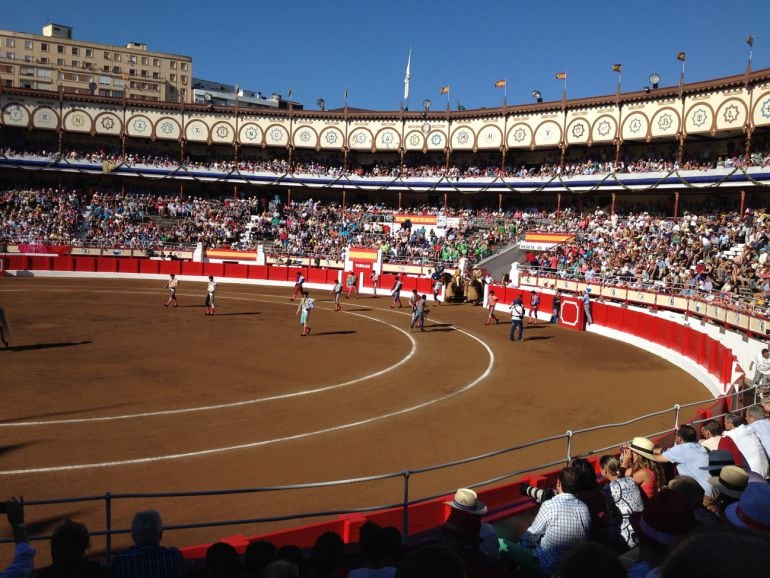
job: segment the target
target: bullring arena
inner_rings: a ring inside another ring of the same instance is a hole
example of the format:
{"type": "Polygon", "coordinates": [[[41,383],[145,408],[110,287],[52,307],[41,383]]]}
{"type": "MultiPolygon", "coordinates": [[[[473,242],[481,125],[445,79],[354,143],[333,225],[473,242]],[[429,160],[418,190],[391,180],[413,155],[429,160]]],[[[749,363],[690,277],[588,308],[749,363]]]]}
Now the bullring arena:
{"type": "MultiPolygon", "coordinates": [[[[216,316],[203,315],[204,283],[182,281],[179,293],[180,308],[164,308],[163,281],[56,278],[2,278],[0,293],[13,324],[13,346],[1,352],[4,381],[15,385],[6,391],[1,413],[4,444],[0,467],[6,492],[41,499],[133,492],[178,492],[275,486],[372,476],[458,460],[580,428],[616,422],[706,396],[702,384],[673,365],[649,353],[614,340],[542,323],[525,329],[525,342],[510,343],[507,324],[484,326],[484,308],[449,304],[432,308],[424,334],[408,332],[409,314],[389,308],[389,295],[344,300],[342,312],[334,312],[327,290],[311,291],[322,301],[312,314],[312,335],[302,339],[290,289],[221,283],[216,316]],[[585,399],[594,399],[591,412],[585,412],[585,399]]],[[[302,491],[158,501],[169,524],[278,516],[299,511],[344,510],[400,501],[402,485],[398,479],[302,491]]],[[[453,488],[564,457],[561,444],[514,454],[413,478],[412,499],[449,492],[453,488]]],[[[43,532],[65,516],[77,517],[96,529],[104,524],[102,504],[81,503],[29,510],[43,532]]],[[[588,435],[576,441],[575,453],[624,440],[622,430],[588,435]]],[[[173,533],[173,542],[184,546],[214,540],[228,532],[211,529],[173,533]]],[[[138,504],[114,502],[116,520],[127,521],[138,504]]],[[[259,534],[282,525],[237,527],[234,533],[259,534]]],[[[669,416],[644,425],[657,431],[672,426],[669,416]]]]}
{"type": "Polygon", "coordinates": [[[751,388],[758,351],[766,345],[770,315],[770,197],[770,68],[743,75],[596,98],[454,112],[273,109],[167,103],[7,86],[0,93],[0,303],[10,323],[9,347],[0,350],[3,401],[0,405],[0,479],[7,495],[24,496],[28,531],[39,543],[36,567],[48,563],[45,541],[63,519],[84,521],[100,559],[132,544],[128,529],[134,512],[153,507],[164,514],[164,544],[179,546],[188,560],[202,560],[210,543],[224,539],[241,553],[258,538],[309,548],[321,533],[332,530],[353,545],[365,520],[399,528],[416,540],[436,531],[450,513],[445,501],[458,487],[476,487],[502,537],[518,539],[537,507],[520,493],[519,482],[552,487],[560,469],[574,457],[587,456],[598,474],[597,457],[640,435],[670,447],[677,427],[759,405],[759,388],[751,388]],[[523,342],[510,341],[510,303],[537,292],[542,300],[539,321],[525,326],[523,342]],[[298,274],[315,300],[309,335],[302,335],[292,290],[298,274]],[[410,331],[407,298],[413,287],[429,297],[425,331],[410,331]],[[362,291],[335,311],[331,283],[353,277],[362,291]],[[216,315],[203,315],[209,275],[218,283],[216,315]],[[169,275],[177,275],[179,307],[165,307],[169,275]],[[485,324],[491,290],[497,292],[500,323],[485,324]],[[404,308],[391,307],[389,290],[402,281],[404,308]],[[557,294],[561,296],[559,323],[547,323],[557,294]],[[379,274],[379,296],[372,295],[372,272],[379,274]]]}

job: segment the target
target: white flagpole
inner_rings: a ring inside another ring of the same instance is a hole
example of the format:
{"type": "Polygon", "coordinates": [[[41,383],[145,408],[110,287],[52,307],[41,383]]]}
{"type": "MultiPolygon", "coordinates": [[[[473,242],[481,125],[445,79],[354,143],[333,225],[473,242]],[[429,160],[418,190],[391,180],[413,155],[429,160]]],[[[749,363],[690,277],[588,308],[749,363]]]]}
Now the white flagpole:
{"type": "Polygon", "coordinates": [[[411,53],[412,49],[410,45],[407,65],[404,80],[404,95],[405,107],[408,111],[409,88],[410,84],[411,53]]]}

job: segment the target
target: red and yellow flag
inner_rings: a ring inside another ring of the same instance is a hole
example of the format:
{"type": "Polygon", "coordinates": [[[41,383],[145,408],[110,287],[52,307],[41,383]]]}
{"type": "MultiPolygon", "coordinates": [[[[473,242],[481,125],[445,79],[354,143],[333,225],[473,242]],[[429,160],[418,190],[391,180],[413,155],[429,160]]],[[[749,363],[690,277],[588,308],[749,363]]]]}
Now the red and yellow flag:
{"type": "Polygon", "coordinates": [[[682,51],[677,54],[677,60],[681,61],[685,61],[686,57],[686,52],[684,51],[682,51]]]}
{"type": "Polygon", "coordinates": [[[450,86],[448,85],[446,85],[442,87],[440,91],[440,94],[445,95],[443,94],[448,94],[450,90],[450,86]]]}
{"type": "Polygon", "coordinates": [[[555,74],[555,78],[558,80],[566,80],[567,78],[567,73],[563,71],[564,72],[558,72],[555,74]]]}
{"type": "Polygon", "coordinates": [[[495,82],[495,87],[498,88],[505,88],[506,86],[506,80],[499,80],[495,82]]]}
{"type": "Polygon", "coordinates": [[[612,69],[615,72],[621,72],[622,70],[622,64],[613,64],[612,69]]]}

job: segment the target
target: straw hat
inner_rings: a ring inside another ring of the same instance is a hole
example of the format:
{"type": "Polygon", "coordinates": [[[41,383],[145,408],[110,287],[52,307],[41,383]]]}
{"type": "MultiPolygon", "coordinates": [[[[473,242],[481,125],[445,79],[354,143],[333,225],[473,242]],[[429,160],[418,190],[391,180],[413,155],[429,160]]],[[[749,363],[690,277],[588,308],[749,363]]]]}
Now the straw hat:
{"type": "Polygon", "coordinates": [[[654,453],[653,452],[655,445],[652,441],[644,437],[634,437],[629,446],[631,451],[649,459],[653,459],[654,453]]]}
{"type": "Polygon", "coordinates": [[[722,468],[718,476],[713,476],[709,478],[709,483],[717,489],[722,494],[735,498],[740,498],[749,483],[749,474],[743,469],[734,465],[727,465],[722,468]]]}
{"type": "Polygon", "coordinates": [[[471,489],[465,488],[459,488],[456,492],[452,501],[444,502],[453,509],[477,515],[483,515],[487,513],[487,508],[485,504],[478,500],[477,493],[471,489]]]}

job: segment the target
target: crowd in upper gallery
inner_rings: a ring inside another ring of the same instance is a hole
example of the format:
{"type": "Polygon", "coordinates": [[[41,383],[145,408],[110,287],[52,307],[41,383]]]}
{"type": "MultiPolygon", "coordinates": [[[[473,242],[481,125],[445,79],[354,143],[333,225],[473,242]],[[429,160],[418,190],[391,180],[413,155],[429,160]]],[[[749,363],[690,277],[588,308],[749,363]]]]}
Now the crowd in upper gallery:
{"type": "Polygon", "coordinates": [[[499,159],[471,163],[411,161],[406,158],[406,163],[378,161],[374,165],[345,167],[342,159],[337,162],[310,158],[303,152],[290,162],[287,158],[259,159],[242,158],[237,160],[209,152],[205,161],[187,156],[181,161],[179,155],[163,154],[149,150],[122,153],[100,149],[70,149],[61,153],[43,148],[5,147],[3,157],[10,160],[21,159],[103,166],[105,162],[129,168],[146,168],[168,170],[184,169],[188,171],[228,174],[236,171],[246,174],[291,175],[321,178],[444,178],[452,180],[487,178],[522,179],[585,176],[619,174],[669,173],[676,170],[701,171],[770,166],[770,152],[755,151],[747,158],[739,146],[733,147],[729,154],[717,155],[708,150],[701,151],[696,155],[685,156],[680,162],[675,146],[659,151],[652,147],[637,155],[624,154],[619,160],[615,158],[614,148],[610,153],[592,153],[588,148],[570,155],[562,166],[557,152],[538,162],[519,161],[511,151],[504,167],[499,159]]]}

